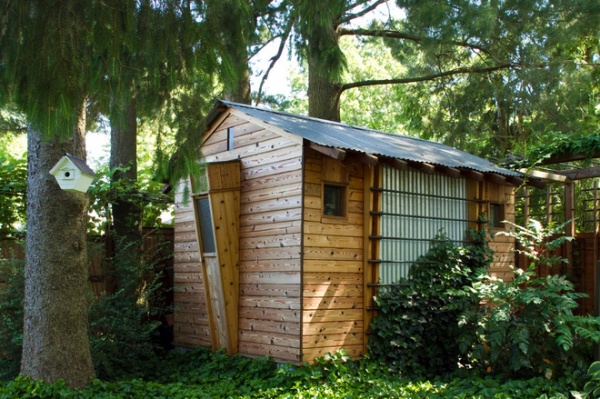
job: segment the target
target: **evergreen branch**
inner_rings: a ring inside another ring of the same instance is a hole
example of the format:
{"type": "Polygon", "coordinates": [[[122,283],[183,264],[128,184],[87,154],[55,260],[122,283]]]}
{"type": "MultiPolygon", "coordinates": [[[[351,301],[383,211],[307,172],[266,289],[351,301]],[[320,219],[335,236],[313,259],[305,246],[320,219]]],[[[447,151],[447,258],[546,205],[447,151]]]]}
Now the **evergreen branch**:
{"type": "MultiPolygon", "coordinates": [[[[390,0],[378,0],[370,6],[356,13],[352,14],[346,14],[346,16],[345,17],[341,19],[340,24],[348,23],[354,19],[361,17],[372,11],[380,5],[388,2],[390,0]]],[[[350,6],[346,9],[349,10],[356,7],[360,2],[360,1],[350,6]]]]}
{"type": "MultiPolygon", "coordinates": [[[[352,29],[342,28],[338,31],[341,36],[347,35],[366,36],[409,40],[418,44],[422,44],[425,39],[419,36],[414,35],[398,31],[381,29],[365,29],[361,28],[357,29],[352,29]]],[[[429,41],[435,41],[441,44],[448,44],[480,51],[491,56],[495,59],[497,59],[488,48],[472,43],[462,41],[447,41],[429,38],[425,38],[429,41]]]]}
{"type": "Polygon", "coordinates": [[[0,134],[4,133],[8,133],[25,134],[27,131],[27,127],[9,127],[5,128],[0,128],[0,134]]]}
{"type": "Polygon", "coordinates": [[[500,70],[515,68],[524,65],[507,62],[493,66],[484,68],[460,68],[433,74],[423,76],[408,78],[387,79],[377,80],[368,80],[349,83],[342,85],[341,92],[350,89],[369,86],[393,84],[406,84],[426,81],[430,81],[445,77],[462,74],[488,73],[500,70]]]}

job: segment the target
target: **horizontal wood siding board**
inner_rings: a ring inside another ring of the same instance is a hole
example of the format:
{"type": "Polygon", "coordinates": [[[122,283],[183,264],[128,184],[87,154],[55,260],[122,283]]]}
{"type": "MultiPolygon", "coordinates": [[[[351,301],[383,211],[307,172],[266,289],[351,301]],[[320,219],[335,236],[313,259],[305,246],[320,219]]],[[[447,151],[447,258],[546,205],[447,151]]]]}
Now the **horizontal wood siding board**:
{"type": "Polygon", "coordinates": [[[242,297],[247,296],[267,297],[284,298],[292,297],[299,298],[300,296],[300,286],[297,284],[268,284],[256,283],[244,284],[240,283],[240,293],[242,297]]]}
{"type": "Polygon", "coordinates": [[[303,340],[303,347],[306,348],[337,347],[342,347],[356,345],[361,345],[363,341],[362,331],[356,331],[358,332],[336,334],[330,333],[326,333],[315,335],[304,335],[303,340]]]}
{"type": "Polygon", "coordinates": [[[240,341],[239,345],[240,353],[245,353],[259,357],[267,356],[280,361],[288,362],[299,363],[300,359],[300,349],[295,348],[288,346],[281,346],[270,344],[260,344],[252,342],[240,341]]]}
{"type": "Polygon", "coordinates": [[[251,260],[246,260],[240,263],[240,272],[245,273],[253,273],[276,272],[292,272],[297,273],[298,267],[297,260],[284,259],[282,260],[269,260],[265,261],[251,260]]]}
{"type": "Polygon", "coordinates": [[[250,234],[255,237],[289,234],[294,234],[298,235],[302,232],[301,229],[301,222],[298,220],[287,220],[289,221],[275,222],[264,224],[247,224],[240,229],[241,233],[246,234],[250,234]]]}
{"type": "Polygon", "coordinates": [[[240,307],[240,317],[256,320],[266,320],[280,322],[285,322],[300,323],[301,314],[299,303],[295,307],[298,309],[285,309],[273,307],[240,307]]]}
{"type": "Polygon", "coordinates": [[[363,298],[359,297],[343,297],[331,296],[329,297],[305,297],[303,300],[303,304],[302,308],[305,310],[326,310],[349,309],[363,309],[363,298]]]}
{"type": "Polygon", "coordinates": [[[346,321],[334,323],[328,322],[322,323],[318,322],[314,322],[304,326],[303,333],[303,339],[309,336],[327,334],[354,334],[363,332],[363,324],[362,320],[358,321],[346,321]]]}
{"type": "Polygon", "coordinates": [[[210,347],[210,341],[209,337],[202,337],[192,334],[184,335],[181,331],[176,335],[178,340],[174,341],[174,345],[178,347],[189,348],[197,347],[199,346],[210,347]]]}
{"type": "Polygon", "coordinates": [[[272,320],[264,320],[245,318],[243,313],[240,311],[240,321],[239,326],[240,330],[257,331],[267,333],[276,333],[287,334],[293,337],[299,342],[300,326],[300,322],[284,322],[272,320]]]}
{"type": "Polygon", "coordinates": [[[297,194],[296,196],[284,197],[250,203],[243,203],[241,206],[241,215],[261,213],[268,213],[291,209],[297,209],[301,206],[302,198],[302,194],[297,194]]]}
{"type": "Polygon", "coordinates": [[[240,258],[243,259],[259,260],[264,261],[273,260],[296,259],[300,259],[300,252],[299,247],[295,246],[291,247],[270,248],[268,247],[264,248],[260,248],[244,249],[240,250],[240,258]]]}
{"type": "Polygon", "coordinates": [[[327,309],[323,310],[307,310],[303,311],[302,317],[304,322],[336,322],[352,320],[358,320],[362,319],[362,309],[327,309]]]}
{"type": "Polygon", "coordinates": [[[256,236],[253,234],[249,234],[240,240],[240,250],[248,250],[255,249],[272,248],[295,247],[299,249],[299,245],[301,238],[300,234],[271,235],[269,236],[264,235],[256,236]]]}
{"type": "Polygon", "coordinates": [[[275,187],[270,187],[263,189],[245,193],[244,194],[241,199],[241,204],[250,204],[258,202],[276,200],[282,198],[295,198],[302,194],[302,187],[297,183],[292,183],[290,184],[286,182],[286,184],[281,183],[275,187]]]}
{"type": "Polygon", "coordinates": [[[274,332],[269,333],[258,331],[244,330],[240,330],[239,338],[241,342],[245,342],[250,343],[270,346],[272,345],[284,348],[284,347],[291,348],[299,348],[300,344],[299,340],[287,334],[276,333],[274,332]]]}
{"type": "MultiPolygon", "coordinates": [[[[297,145],[283,138],[277,137],[272,139],[260,142],[255,145],[234,148],[233,150],[222,153],[214,152],[211,148],[208,152],[204,152],[205,147],[203,147],[203,152],[206,162],[217,162],[228,161],[238,159],[242,162],[243,169],[255,167],[265,170],[276,171],[285,171],[285,169],[281,170],[280,167],[287,165],[294,164],[294,162],[290,162],[294,157],[297,145]],[[264,155],[264,163],[261,160],[264,155]]],[[[223,143],[221,147],[227,143],[223,143]]]]}
{"type": "MultiPolygon", "coordinates": [[[[302,362],[313,362],[315,358],[324,356],[329,353],[332,354],[339,350],[339,345],[324,347],[312,347],[310,348],[304,347],[303,350],[302,362]]],[[[350,357],[352,359],[356,359],[360,358],[363,354],[363,344],[358,344],[356,345],[343,345],[344,349],[350,357]]]]}
{"type": "Polygon", "coordinates": [[[277,298],[269,297],[252,297],[248,296],[243,298],[240,302],[240,307],[245,308],[254,308],[261,309],[265,308],[274,309],[297,310],[301,309],[300,303],[297,298],[291,297],[281,297],[277,298]]]}
{"type": "Polygon", "coordinates": [[[363,262],[355,261],[339,261],[334,263],[321,260],[305,260],[304,265],[304,273],[352,273],[354,274],[361,273],[363,268],[363,262]]]}
{"type": "Polygon", "coordinates": [[[249,273],[243,272],[245,273],[240,273],[240,284],[277,284],[298,285],[300,284],[301,276],[300,272],[271,272],[249,273]]]}
{"type": "MultiPolygon", "coordinates": [[[[302,211],[298,208],[291,208],[287,209],[283,209],[279,211],[267,210],[261,213],[250,213],[240,216],[240,226],[242,230],[246,227],[266,224],[270,225],[274,223],[292,223],[301,220],[302,211]]],[[[247,234],[248,229],[245,229],[247,234]]]]}
{"type": "Polygon", "coordinates": [[[353,284],[347,285],[333,284],[325,282],[314,284],[303,284],[303,297],[341,296],[350,297],[356,297],[363,296],[363,286],[359,284],[353,284]]]}
{"type": "Polygon", "coordinates": [[[273,188],[279,188],[282,186],[294,186],[302,183],[302,172],[301,165],[297,165],[294,169],[274,175],[269,174],[269,175],[258,177],[253,174],[251,169],[246,170],[241,183],[241,191],[248,196],[255,195],[259,195],[265,191],[268,191],[273,188]]]}

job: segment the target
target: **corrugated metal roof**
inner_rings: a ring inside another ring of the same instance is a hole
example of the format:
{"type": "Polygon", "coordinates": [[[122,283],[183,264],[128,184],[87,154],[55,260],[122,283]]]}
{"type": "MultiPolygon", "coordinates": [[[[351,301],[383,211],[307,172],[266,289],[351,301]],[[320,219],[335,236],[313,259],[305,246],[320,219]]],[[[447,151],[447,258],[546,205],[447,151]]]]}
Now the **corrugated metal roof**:
{"type": "Polygon", "coordinates": [[[466,168],[481,172],[491,172],[506,176],[523,177],[521,173],[502,168],[484,159],[442,144],[406,136],[385,133],[378,131],[325,120],[275,111],[227,101],[219,101],[216,106],[223,105],[240,111],[319,145],[357,151],[376,156],[383,156],[395,158],[402,160],[443,166],[455,168],[466,168]]]}

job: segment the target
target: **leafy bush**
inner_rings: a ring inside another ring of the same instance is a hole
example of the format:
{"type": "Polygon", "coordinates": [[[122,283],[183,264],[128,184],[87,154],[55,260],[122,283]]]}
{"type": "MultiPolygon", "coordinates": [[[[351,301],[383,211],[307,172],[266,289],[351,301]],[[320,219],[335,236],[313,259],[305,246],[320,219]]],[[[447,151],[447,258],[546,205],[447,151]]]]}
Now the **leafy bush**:
{"type": "Polygon", "coordinates": [[[22,347],[23,319],[24,277],[24,261],[16,259],[0,259],[0,380],[7,380],[13,378],[19,373],[22,347]]]}
{"type": "MultiPolygon", "coordinates": [[[[157,349],[154,338],[161,323],[160,316],[168,310],[154,304],[161,303],[154,298],[160,295],[162,286],[158,281],[159,276],[155,274],[155,263],[135,262],[130,258],[115,258],[110,261],[108,276],[116,281],[117,289],[114,293],[106,293],[95,300],[90,307],[89,317],[90,337],[90,346],[97,375],[104,379],[115,379],[124,374],[141,373],[145,363],[156,357],[157,349]]],[[[156,262],[161,262],[158,257],[156,262]]]]}
{"type": "Polygon", "coordinates": [[[411,268],[408,279],[402,279],[399,284],[385,289],[380,288],[376,301],[380,309],[371,326],[376,333],[369,338],[369,352],[373,358],[384,359],[395,368],[412,375],[427,373],[439,374],[455,370],[461,361],[461,343],[471,342],[473,331],[472,326],[459,325],[459,315],[467,310],[472,310],[478,306],[478,301],[475,295],[469,295],[462,287],[470,286],[482,275],[486,274],[492,256],[484,233],[473,233],[474,243],[465,247],[458,247],[441,232],[432,242],[429,252],[420,258],[411,268]]]}
{"type": "Polygon", "coordinates": [[[527,270],[515,270],[514,280],[507,282],[488,277],[482,278],[467,289],[469,293],[475,293],[483,305],[463,312],[459,322],[477,326],[474,343],[469,350],[473,364],[489,372],[510,376],[527,377],[543,375],[549,377],[558,373],[577,373],[589,363],[592,343],[600,341],[600,318],[574,316],[572,311],[578,307],[577,300],[586,295],[574,292],[574,286],[566,277],[554,275],[543,278],[537,276],[536,267],[540,265],[552,266],[565,260],[553,254],[553,250],[559,247],[569,237],[560,237],[554,240],[549,239],[563,226],[544,227],[533,219],[527,228],[516,225],[514,232],[508,233],[519,241],[524,253],[532,262],[527,270]]]}
{"type": "Polygon", "coordinates": [[[145,167],[138,171],[138,179],[135,183],[125,180],[113,180],[113,174],[118,173],[125,173],[129,168],[119,168],[109,169],[105,166],[96,171],[97,176],[88,192],[90,197],[88,231],[93,234],[102,234],[112,223],[112,213],[109,205],[118,200],[134,202],[139,206],[142,212],[142,224],[146,227],[159,227],[163,226],[161,215],[166,212],[173,212],[173,194],[166,195],[161,192],[162,183],[153,180],[151,171],[145,167]]]}
{"type": "Polygon", "coordinates": [[[27,170],[26,157],[18,158],[14,158],[5,151],[0,143],[0,233],[5,236],[13,233],[17,226],[25,224],[26,202],[27,170]]]}
{"type": "Polygon", "coordinates": [[[571,394],[577,399],[600,398],[600,361],[595,361],[597,362],[592,363],[588,369],[587,374],[589,381],[587,381],[582,392],[575,391],[571,394]]]}

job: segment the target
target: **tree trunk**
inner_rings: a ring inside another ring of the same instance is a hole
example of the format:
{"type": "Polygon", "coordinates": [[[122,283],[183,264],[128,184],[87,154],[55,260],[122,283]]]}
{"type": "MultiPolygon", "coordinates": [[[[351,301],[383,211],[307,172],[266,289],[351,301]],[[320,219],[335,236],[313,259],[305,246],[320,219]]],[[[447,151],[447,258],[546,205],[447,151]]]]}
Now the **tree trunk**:
{"type": "Polygon", "coordinates": [[[344,66],[344,59],[339,43],[340,37],[337,30],[343,8],[344,1],[322,2],[307,0],[304,5],[306,14],[304,18],[309,21],[303,24],[303,35],[307,43],[307,56],[309,69],[308,92],[308,116],[339,122],[340,118],[340,99],[342,86],[340,79],[344,66]]]}
{"type": "MultiPolygon", "coordinates": [[[[127,170],[115,172],[112,177],[112,184],[116,187],[123,184],[132,185],[137,182],[137,112],[135,99],[131,99],[126,104],[116,101],[111,110],[110,122],[111,126],[111,142],[110,165],[111,170],[115,168],[126,168],[127,170]]],[[[118,195],[112,203],[113,235],[115,242],[116,259],[123,264],[127,263],[132,267],[125,270],[135,271],[141,260],[142,219],[142,212],[138,201],[132,198],[124,198],[118,195]]],[[[130,280],[133,276],[116,275],[117,285],[123,288],[125,284],[133,283],[137,286],[137,282],[130,280]]]]}
{"type": "Polygon", "coordinates": [[[251,98],[250,71],[248,65],[248,55],[246,46],[234,46],[230,43],[225,43],[225,50],[228,54],[234,66],[234,80],[231,82],[225,82],[225,87],[223,95],[224,99],[230,101],[246,104],[251,104],[251,98]]]}
{"type": "Polygon", "coordinates": [[[72,138],[64,140],[56,138],[43,140],[40,132],[29,126],[28,131],[28,190],[25,281],[23,348],[21,374],[28,377],[53,382],[63,378],[70,387],[82,387],[95,377],[90,351],[88,333],[88,303],[87,220],[88,194],[63,191],[49,171],[66,152],[85,159],[85,106],[82,106],[79,119],[72,138]]]}
{"type": "Polygon", "coordinates": [[[308,110],[309,116],[322,119],[340,122],[341,118],[340,113],[340,104],[341,84],[332,81],[327,77],[322,74],[319,63],[316,59],[319,55],[311,55],[309,59],[309,78],[307,95],[309,100],[308,110]]]}

